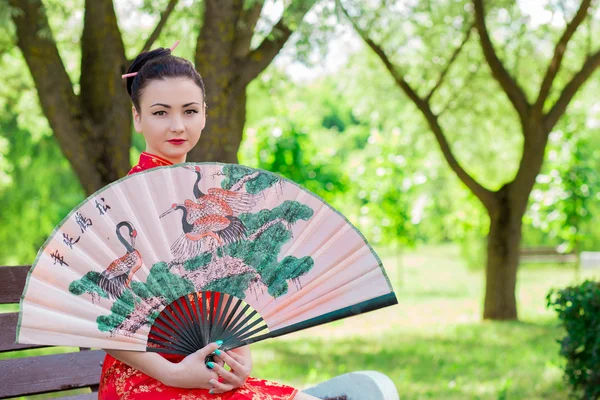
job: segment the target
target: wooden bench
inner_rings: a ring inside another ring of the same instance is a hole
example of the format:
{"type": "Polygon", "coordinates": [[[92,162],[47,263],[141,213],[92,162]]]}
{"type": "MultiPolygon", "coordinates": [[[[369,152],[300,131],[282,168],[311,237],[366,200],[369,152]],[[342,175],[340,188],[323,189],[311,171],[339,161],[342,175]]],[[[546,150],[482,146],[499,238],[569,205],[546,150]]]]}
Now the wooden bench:
{"type": "Polygon", "coordinates": [[[520,249],[520,263],[533,263],[564,264],[577,263],[577,256],[573,253],[561,253],[554,247],[526,247],[520,249]]]}
{"type": "MultiPolygon", "coordinates": [[[[105,355],[105,351],[80,348],[80,351],[63,354],[43,355],[5,359],[0,359],[0,399],[29,395],[62,392],[70,389],[87,388],[88,393],[61,397],[62,399],[79,400],[96,400],[102,362],[105,355]]],[[[373,371],[360,371],[339,376],[304,391],[321,398],[346,395],[348,400],[354,400],[368,398],[372,400],[398,400],[398,393],[391,379],[383,374],[373,371]]],[[[0,265],[0,304],[18,304],[23,291],[29,266],[5,267],[0,265]]],[[[49,346],[15,344],[15,338],[19,312],[0,313],[0,358],[6,352],[45,348],[49,346]]]]}
{"type": "MultiPolygon", "coordinates": [[[[30,356],[23,356],[18,352],[14,354],[19,358],[0,359],[0,397],[3,398],[57,392],[79,388],[87,388],[88,393],[64,397],[66,399],[88,400],[97,399],[97,393],[101,369],[101,364],[105,355],[104,351],[81,348],[80,351],[62,354],[30,356]]],[[[10,267],[0,266],[0,304],[18,304],[25,284],[26,276],[30,266],[24,266],[10,267]]],[[[18,318],[18,312],[0,313],[0,358],[7,352],[43,348],[48,346],[15,344],[15,336],[18,318]]]]}

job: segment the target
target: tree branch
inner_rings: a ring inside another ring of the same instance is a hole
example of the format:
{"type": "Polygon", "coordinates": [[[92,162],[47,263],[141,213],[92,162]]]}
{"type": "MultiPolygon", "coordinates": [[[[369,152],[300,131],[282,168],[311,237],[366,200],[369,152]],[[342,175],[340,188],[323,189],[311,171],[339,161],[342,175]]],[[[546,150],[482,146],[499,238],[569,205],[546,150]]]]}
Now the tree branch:
{"type": "MultiPolygon", "coordinates": [[[[469,81],[470,83],[474,76],[478,73],[483,61],[478,63],[477,68],[470,72],[467,77],[464,84],[459,89],[454,91],[455,95],[451,97],[455,103],[462,98],[461,94],[469,81]]],[[[438,117],[442,116],[446,112],[450,109],[455,109],[455,107],[450,107],[453,101],[449,101],[437,114],[438,117]]]]}
{"type": "Polygon", "coordinates": [[[590,6],[592,0],[583,0],[577,12],[571,21],[567,25],[563,34],[557,43],[554,50],[553,56],[548,67],[540,88],[539,94],[533,108],[534,115],[542,115],[544,105],[547,99],[555,79],[558,73],[567,47],[569,42],[580,25],[584,20],[590,6]]]}
{"type": "Polygon", "coordinates": [[[147,40],[140,52],[149,51],[150,49],[158,38],[168,19],[171,14],[176,6],[179,0],[169,0],[168,5],[162,13],[160,19],[155,28],[147,40]]]}
{"type": "Polygon", "coordinates": [[[356,22],[347,12],[338,0],[338,5],[346,17],[352,24],[361,37],[382,61],[394,79],[397,84],[414,103],[424,116],[437,141],[444,156],[451,168],[472,193],[474,193],[489,210],[495,206],[495,197],[493,192],[485,188],[470,175],[460,164],[454,155],[436,116],[431,109],[428,103],[417,94],[416,92],[397,70],[386,55],[383,49],[372,40],[365,31],[360,28],[356,22]]]}
{"type": "Polygon", "coordinates": [[[483,4],[483,0],[473,0],[475,11],[475,24],[479,33],[480,41],[485,58],[491,70],[494,77],[507,95],[521,119],[522,123],[526,123],[530,107],[525,94],[522,89],[505,68],[495,51],[488,33],[485,21],[485,16],[483,4]]]}
{"type": "Polygon", "coordinates": [[[230,188],[230,190],[235,192],[241,190],[246,182],[247,182],[259,176],[260,172],[259,173],[258,171],[251,174],[247,175],[243,177],[230,188]]]}
{"type": "Polygon", "coordinates": [[[460,53],[469,39],[473,28],[474,27],[474,23],[469,26],[469,27],[465,35],[465,37],[461,43],[454,51],[444,70],[442,72],[438,80],[434,86],[425,98],[425,102],[429,103],[431,98],[435,92],[442,84],[445,77],[449,71],[452,65],[457,58],[460,53]]]}
{"type": "MultiPolygon", "coordinates": [[[[263,40],[259,47],[249,53],[247,57],[240,63],[239,69],[239,80],[237,83],[244,87],[261,73],[272,61],[279,52],[294,31],[287,25],[283,16],[273,28],[269,35],[271,38],[263,40]]],[[[298,17],[303,17],[316,2],[316,0],[297,0],[295,10],[298,17]]]]}
{"type": "Polygon", "coordinates": [[[236,28],[236,35],[233,47],[233,56],[236,58],[242,58],[247,56],[250,51],[250,47],[255,28],[261,14],[265,2],[257,0],[250,8],[241,11],[236,28]]]}
{"type": "Polygon", "coordinates": [[[556,102],[545,116],[544,119],[544,125],[548,132],[551,131],[554,126],[566,110],[570,102],[577,92],[600,65],[600,49],[595,53],[587,58],[579,72],[578,71],[565,86],[556,102]]]}

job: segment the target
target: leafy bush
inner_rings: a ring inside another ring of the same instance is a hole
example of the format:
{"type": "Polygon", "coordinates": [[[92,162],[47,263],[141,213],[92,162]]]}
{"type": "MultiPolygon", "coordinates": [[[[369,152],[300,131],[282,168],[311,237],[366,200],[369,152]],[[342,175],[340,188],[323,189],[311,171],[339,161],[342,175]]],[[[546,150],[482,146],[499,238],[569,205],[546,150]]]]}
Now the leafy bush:
{"type": "Polygon", "coordinates": [[[565,377],[571,387],[574,397],[584,399],[600,399],[600,282],[585,281],[582,285],[569,287],[559,290],[552,289],[547,296],[547,306],[554,309],[566,330],[567,336],[560,341],[561,347],[560,354],[566,358],[565,377]]]}

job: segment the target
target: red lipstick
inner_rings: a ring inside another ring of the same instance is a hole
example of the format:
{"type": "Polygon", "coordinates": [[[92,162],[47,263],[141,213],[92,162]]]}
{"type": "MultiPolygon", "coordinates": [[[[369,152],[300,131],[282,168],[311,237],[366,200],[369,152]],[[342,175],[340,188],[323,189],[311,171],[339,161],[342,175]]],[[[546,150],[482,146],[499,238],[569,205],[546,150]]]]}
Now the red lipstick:
{"type": "Polygon", "coordinates": [[[168,142],[175,145],[179,145],[183,144],[186,140],[184,139],[177,138],[169,140],[168,141],[168,142]]]}

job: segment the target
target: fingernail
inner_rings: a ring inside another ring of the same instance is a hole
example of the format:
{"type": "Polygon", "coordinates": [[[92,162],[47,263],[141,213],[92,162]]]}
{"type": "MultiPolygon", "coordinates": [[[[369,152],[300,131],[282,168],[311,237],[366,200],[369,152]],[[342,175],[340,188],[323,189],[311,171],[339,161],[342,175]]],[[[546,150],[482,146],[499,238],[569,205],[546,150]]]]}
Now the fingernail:
{"type": "Polygon", "coordinates": [[[209,392],[209,394],[213,394],[213,389],[210,389],[209,392]]]}
{"type": "Polygon", "coordinates": [[[218,340],[217,339],[216,344],[219,346],[223,345],[223,341],[222,340],[218,340]]]}
{"type": "Polygon", "coordinates": [[[213,369],[214,367],[214,363],[212,362],[208,362],[207,365],[210,369],[213,369]]]}
{"type": "Polygon", "coordinates": [[[210,382],[209,383],[213,385],[217,383],[216,382],[214,379],[212,379],[208,381],[210,382]]]}
{"type": "Polygon", "coordinates": [[[214,352],[217,356],[221,355],[222,351],[221,351],[217,349],[217,350],[214,351],[214,352]]]}

